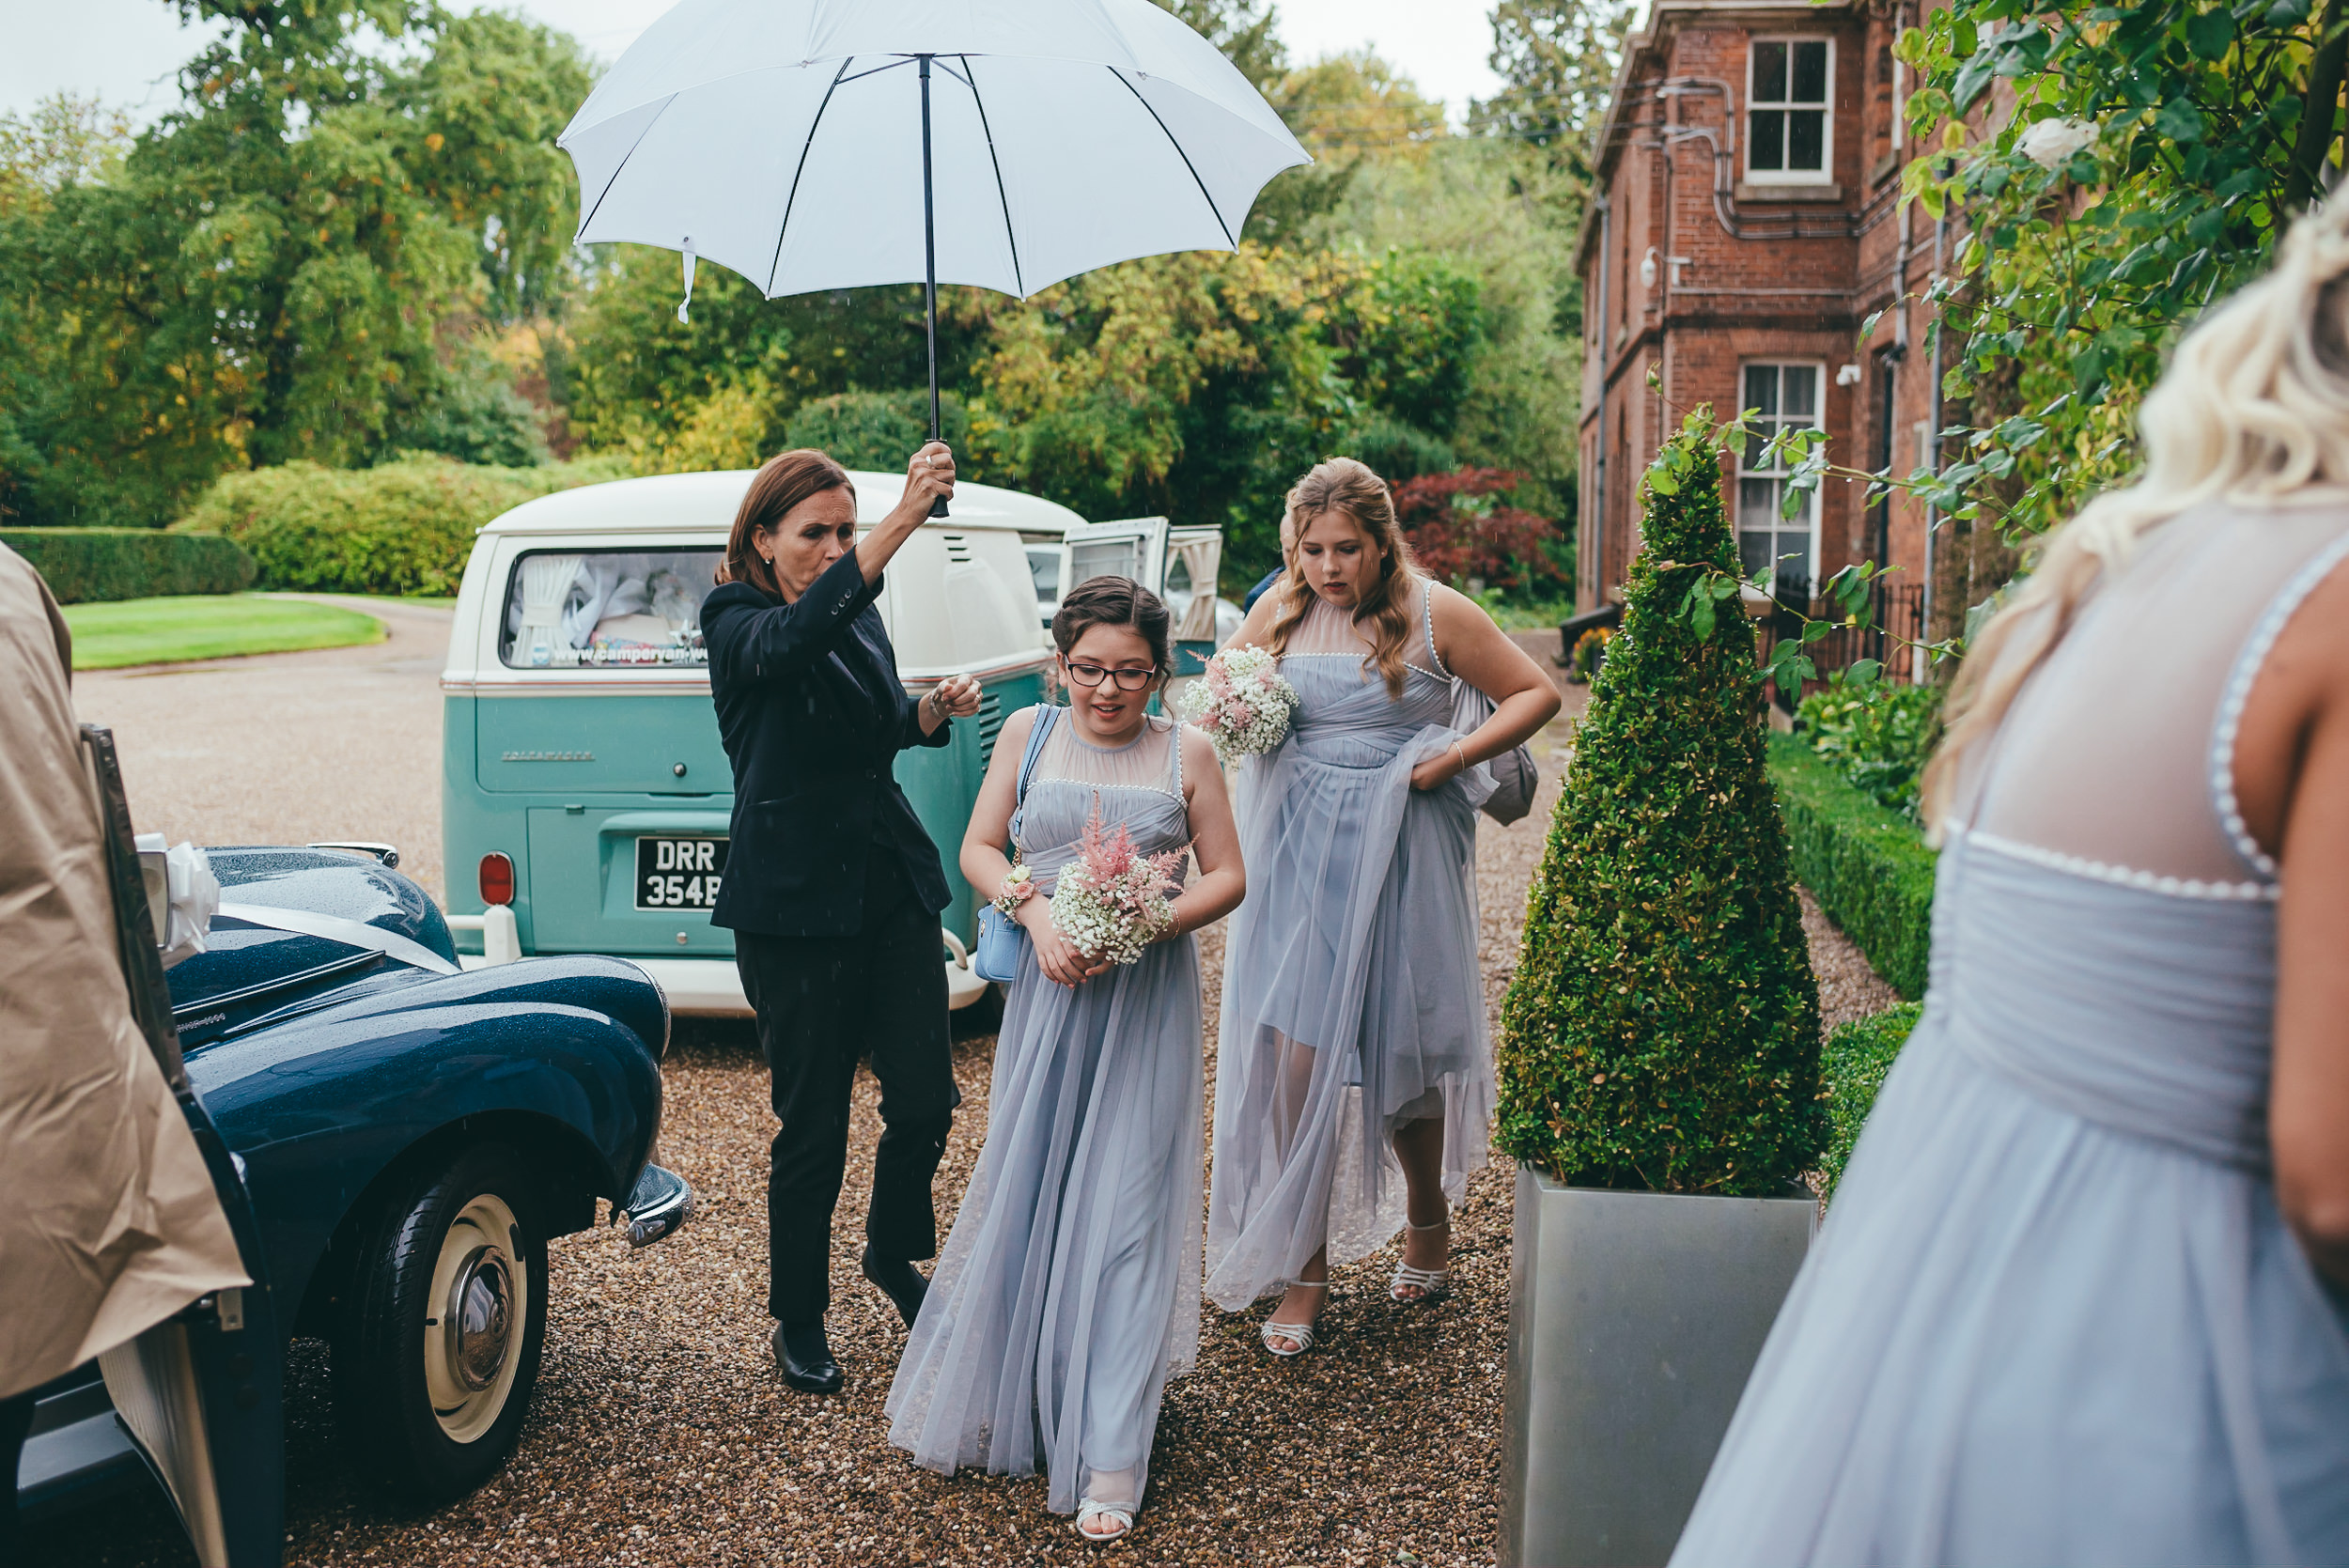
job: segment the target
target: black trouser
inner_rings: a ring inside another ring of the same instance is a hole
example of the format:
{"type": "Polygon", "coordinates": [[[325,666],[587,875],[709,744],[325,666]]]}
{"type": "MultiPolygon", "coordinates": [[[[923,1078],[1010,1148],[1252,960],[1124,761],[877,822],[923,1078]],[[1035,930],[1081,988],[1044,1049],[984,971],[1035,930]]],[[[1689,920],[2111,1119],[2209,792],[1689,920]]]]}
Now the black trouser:
{"type": "Polygon", "coordinates": [[[831,1227],[845,1172],[851,1085],[860,1055],[868,1052],[880,1089],[883,1129],[877,1151],[865,1236],[877,1256],[891,1261],[927,1259],[936,1253],[936,1224],[930,1186],[960,1096],[952,1076],[945,986],[938,919],[908,898],[852,938],[788,938],[737,932],[738,965],[772,1076],[772,1106],[782,1125],[771,1145],[770,1190],[770,1313],[791,1325],[820,1318],[828,1308],[831,1227]]]}

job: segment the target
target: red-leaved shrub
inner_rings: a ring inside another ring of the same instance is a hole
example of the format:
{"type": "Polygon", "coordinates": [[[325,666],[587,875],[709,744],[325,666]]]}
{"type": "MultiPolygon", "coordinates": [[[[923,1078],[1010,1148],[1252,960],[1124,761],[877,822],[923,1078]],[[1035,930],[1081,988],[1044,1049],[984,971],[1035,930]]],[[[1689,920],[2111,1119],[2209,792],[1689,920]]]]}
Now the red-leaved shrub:
{"type": "Polygon", "coordinates": [[[1472,467],[1403,481],[1392,487],[1398,519],[1420,567],[1439,581],[1483,580],[1488,586],[1510,588],[1555,583],[1563,577],[1542,546],[1556,534],[1551,520],[1507,504],[1500,498],[1521,484],[1525,475],[1505,470],[1472,467]]]}

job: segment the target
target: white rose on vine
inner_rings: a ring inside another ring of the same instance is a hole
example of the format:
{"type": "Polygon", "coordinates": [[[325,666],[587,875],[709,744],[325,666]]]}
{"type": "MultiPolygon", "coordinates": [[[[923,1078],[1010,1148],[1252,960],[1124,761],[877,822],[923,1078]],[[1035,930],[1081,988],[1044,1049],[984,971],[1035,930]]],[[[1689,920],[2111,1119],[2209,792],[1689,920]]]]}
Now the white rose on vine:
{"type": "Polygon", "coordinates": [[[2095,140],[2098,130],[2093,122],[2071,117],[2052,117],[2034,122],[2024,131],[2015,145],[2017,151],[2045,169],[2053,171],[2067,163],[2074,155],[2095,140]]]}

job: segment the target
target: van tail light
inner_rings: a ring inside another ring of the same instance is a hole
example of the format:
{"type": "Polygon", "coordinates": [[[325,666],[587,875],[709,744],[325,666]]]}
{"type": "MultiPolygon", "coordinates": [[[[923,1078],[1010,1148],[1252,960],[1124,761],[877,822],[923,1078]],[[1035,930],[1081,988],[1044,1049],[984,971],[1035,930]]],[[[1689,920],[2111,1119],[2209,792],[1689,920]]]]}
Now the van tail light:
{"type": "Polygon", "coordinates": [[[479,862],[478,877],[479,893],[485,905],[495,907],[511,905],[515,891],[515,874],[512,860],[501,851],[484,855],[479,862]]]}

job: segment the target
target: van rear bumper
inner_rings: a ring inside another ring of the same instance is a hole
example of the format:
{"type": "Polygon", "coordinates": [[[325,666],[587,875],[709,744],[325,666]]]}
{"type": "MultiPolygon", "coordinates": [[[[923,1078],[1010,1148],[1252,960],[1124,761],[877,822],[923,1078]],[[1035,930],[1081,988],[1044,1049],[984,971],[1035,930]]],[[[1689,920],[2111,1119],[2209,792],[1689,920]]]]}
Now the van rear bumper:
{"type": "MultiPolygon", "coordinates": [[[[628,954],[629,961],[645,970],[661,987],[673,1017],[750,1017],[753,1014],[733,959],[684,959],[642,957],[628,954]]],[[[957,1011],[972,1003],[984,994],[988,985],[959,956],[944,959],[949,1008],[957,1011]]],[[[459,965],[468,971],[490,966],[482,955],[459,955],[459,965]]]]}

